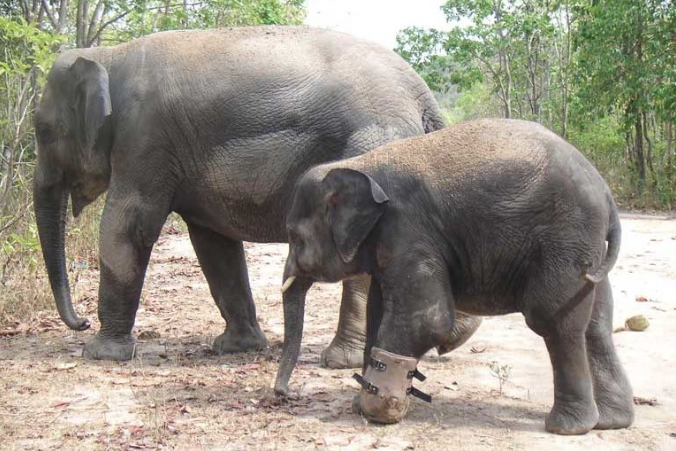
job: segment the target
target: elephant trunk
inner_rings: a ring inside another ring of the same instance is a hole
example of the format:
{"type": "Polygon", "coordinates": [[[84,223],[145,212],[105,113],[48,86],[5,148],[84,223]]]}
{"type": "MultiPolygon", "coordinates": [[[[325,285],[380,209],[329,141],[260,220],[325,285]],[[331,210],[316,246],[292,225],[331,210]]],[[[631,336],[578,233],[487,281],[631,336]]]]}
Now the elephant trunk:
{"type": "Polygon", "coordinates": [[[305,300],[307,292],[312,285],[312,281],[304,277],[294,277],[293,272],[289,270],[290,266],[289,258],[287,262],[284,278],[286,286],[283,295],[284,323],[284,342],[274,389],[276,394],[283,396],[288,396],[288,382],[297,362],[300,352],[304,321],[305,300]]]}
{"type": "Polygon", "coordinates": [[[80,331],[91,327],[88,319],[78,317],[73,308],[66,266],[65,249],[65,229],[67,217],[68,197],[68,192],[61,183],[57,185],[45,187],[36,182],[34,186],[34,205],[38,231],[45,263],[53,294],[55,298],[57,309],[62,320],[69,328],[80,331]]]}

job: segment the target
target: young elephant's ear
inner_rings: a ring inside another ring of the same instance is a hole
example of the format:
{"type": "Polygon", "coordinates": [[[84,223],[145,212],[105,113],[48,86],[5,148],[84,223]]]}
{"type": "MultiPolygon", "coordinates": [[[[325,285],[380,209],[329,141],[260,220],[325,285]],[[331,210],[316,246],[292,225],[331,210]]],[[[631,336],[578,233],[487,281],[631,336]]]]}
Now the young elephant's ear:
{"type": "Polygon", "coordinates": [[[87,152],[93,148],[100,128],[112,111],[110,95],[108,74],[104,67],[99,63],[79,56],[69,69],[74,85],[70,104],[75,113],[76,121],[76,134],[81,147],[87,152]]]}
{"type": "Polygon", "coordinates": [[[354,259],[359,247],[374,227],[385,209],[385,204],[389,199],[380,186],[369,176],[359,171],[348,169],[332,169],[325,178],[324,182],[328,188],[326,199],[329,206],[329,220],[334,242],[341,258],[347,264],[354,259]]]}

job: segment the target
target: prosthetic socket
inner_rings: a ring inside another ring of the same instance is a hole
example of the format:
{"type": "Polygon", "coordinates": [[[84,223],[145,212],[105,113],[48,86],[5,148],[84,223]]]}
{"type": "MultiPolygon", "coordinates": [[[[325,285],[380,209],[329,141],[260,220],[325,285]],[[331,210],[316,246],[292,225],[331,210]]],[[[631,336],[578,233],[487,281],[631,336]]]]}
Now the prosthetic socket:
{"type": "Polygon", "coordinates": [[[359,406],[363,415],[371,422],[390,424],[401,421],[407,412],[410,401],[409,395],[415,396],[427,402],[431,402],[430,396],[412,387],[413,378],[423,381],[425,377],[416,368],[418,359],[394,354],[379,348],[373,347],[371,353],[371,357],[363,377],[358,374],[354,374],[353,378],[359,382],[362,388],[359,398],[359,406]]]}

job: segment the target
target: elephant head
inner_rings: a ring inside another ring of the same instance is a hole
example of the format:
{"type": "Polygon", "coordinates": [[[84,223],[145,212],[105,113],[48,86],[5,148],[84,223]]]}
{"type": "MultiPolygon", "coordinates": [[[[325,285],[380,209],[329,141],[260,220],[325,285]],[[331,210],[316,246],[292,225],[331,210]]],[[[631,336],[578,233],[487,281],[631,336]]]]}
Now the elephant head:
{"type": "Polygon", "coordinates": [[[59,57],[50,72],[49,79],[34,118],[39,152],[34,178],[34,207],[43,254],[51,286],[61,319],[72,329],[83,330],[89,327],[88,320],[76,316],[72,305],[65,261],[65,229],[69,193],[71,198],[73,215],[77,217],[84,207],[92,202],[107,189],[110,177],[109,143],[107,121],[112,112],[107,70],[100,63],[71,53],[66,53],[59,57]]]}
{"type": "Polygon", "coordinates": [[[316,171],[309,171],[298,184],[292,208],[287,219],[287,229],[290,245],[285,270],[285,280],[287,284],[290,277],[301,275],[317,281],[336,282],[366,271],[368,267],[359,252],[362,245],[375,226],[385,210],[388,197],[377,183],[365,173],[350,169],[339,168],[331,170],[323,177],[316,171]]]}
{"type": "Polygon", "coordinates": [[[289,251],[284,272],[284,305],[285,339],[275,389],[279,394],[288,394],[288,381],[293,370],[299,353],[302,335],[305,294],[313,281],[336,282],[352,276],[369,272],[372,253],[364,251],[370,236],[387,207],[388,198],[380,186],[367,174],[350,169],[339,169],[330,170],[326,175],[320,170],[312,169],[298,182],[292,207],[287,218],[287,228],[289,240],[289,251]]]}

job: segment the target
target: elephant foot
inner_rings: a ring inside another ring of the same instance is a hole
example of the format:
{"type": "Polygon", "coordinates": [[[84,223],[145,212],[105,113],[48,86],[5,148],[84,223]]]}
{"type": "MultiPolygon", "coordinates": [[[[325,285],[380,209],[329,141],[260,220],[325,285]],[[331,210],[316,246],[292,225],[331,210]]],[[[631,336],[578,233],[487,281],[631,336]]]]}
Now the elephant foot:
{"type": "Polygon", "coordinates": [[[83,358],[88,359],[101,360],[124,361],[130,360],[134,357],[136,350],[136,343],[134,338],[130,335],[126,335],[122,337],[111,338],[103,337],[98,333],[94,338],[85,343],[83,351],[83,358]]]}
{"type": "Polygon", "coordinates": [[[545,425],[547,431],[551,433],[562,435],[579,435],[587,433],[597,425],[599,420],[599,412],[594,402],[578,401],[579,402],[561,403],[555,403],[554,407],[547,417],[545,425]]]}
{"type": "Polygon", "coordinates": [[[332,342],[327,348],[322,351],[321,356],[321,366],[325,368],[336,369],[362,368],[364,360],[364,343],[358,345],[347,343],[336,338],[332,342]]]}
{"type": "Polygon", "coordinates": [[[634,422],[634,415],[633,408],[627,409],[600,409],[599,416],[599,420],[595,428],[601,430],[627,428],[634,422]]]}
{"type": "Polygon", "coordinates": [[[482,317],[471,316],[461,312],[456,312],[456,317],[454,327],[446,342],[437,347],[438,355],[444,355],[459,347],[467,341],[472,336],[482,323],[482,317]]]}
{"type": "Polygon", "coordinates": [[[634,419],[633,397],[631,393],[631,388],[626,392],[622,391],[618,391],[617,396],[609,396],[597,397],[596,402],[599,413],[599,419],[595,429],[617,429],[629,427],[633,423],[634,419]]]}
{"type": "Polygon", "coordinates": [[[233,353],[238,353],[254,351],[260,351],[268,347],[268,343],[266,337],[257,325],[256,328],[245,333],[228,328],[214,340],[212,347],[213,352],[219,355],[233,353]]]}

